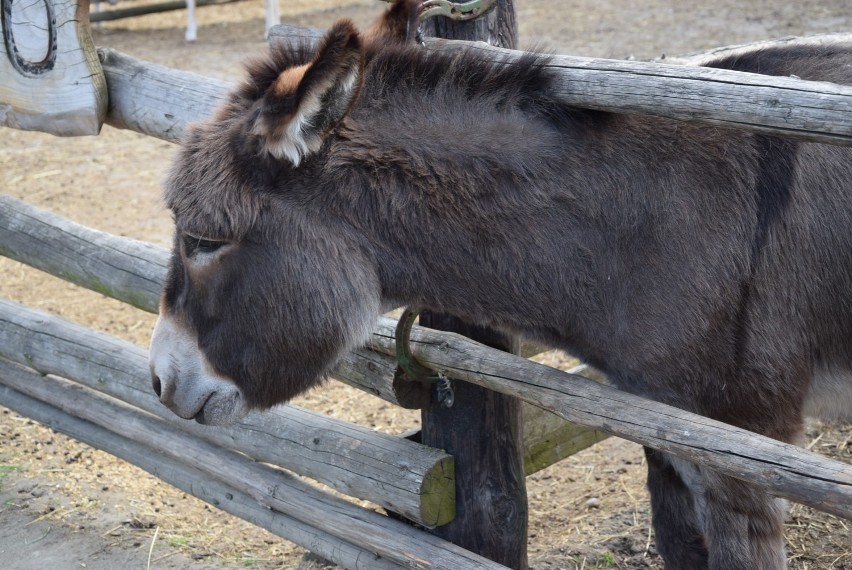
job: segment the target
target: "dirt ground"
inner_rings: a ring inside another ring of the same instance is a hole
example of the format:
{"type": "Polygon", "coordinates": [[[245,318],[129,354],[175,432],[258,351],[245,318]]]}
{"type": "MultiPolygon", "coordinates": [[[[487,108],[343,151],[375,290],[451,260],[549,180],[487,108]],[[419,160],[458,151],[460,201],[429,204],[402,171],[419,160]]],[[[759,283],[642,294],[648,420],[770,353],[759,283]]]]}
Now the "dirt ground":
{"type": "MultiPolygon", "coordinates": [[[[303,559],[303,549],[206,505],[120,461],[0,408],[0,566],[11,570],[149,568],[315,568],[319,563],[303,559]]],[[[783,36],[852,31],[850,0],[780,2],[765,0],[723,0],[701,3],[648,0],[621,2],[613,0],[517,0],[521,42],[556,52],[590,56],[646,59],[783,36]]],[[[175,147],[159,140],[105,127],[101,136],[68,140],[0,128],[0,191],[104,231],[168,245],[172,223],[160,200],[160,184],[175,147]]],[[[530,477],[530,562],[534,570],[598,568],[640,569],[661,568],[650,527],[641,448],[613,438],[530,477]]],[[[96,45],[116,48],[143,59],[233,81],[243,58],[263,48],[263,3],[256,1],[198,9],[199,35],[194,45],[183,42],[184,11],[108,23],[93,32],[96,45]]],[[[152,316],[0,258],[0,295],[145,345],[153,323],[152,316]]],[[[794,505],[786,528],[791,569],[852,569],[852,523],[794,505]]],[[[393,434],[417,426],[418,417],[332,382],[296,403],[393,434]]],[[[374,1],[290,0],[280,3],[284,22],[323,27],[345,15],[362,25],[374,18],[384,5],[374,1]]],[[[802,442],[817,452],[852,463],[852,426],[813,424],[802,442]]],[[[556,353],[544,357],[552,365],[567,366],[570,362],[556,353]]]]}

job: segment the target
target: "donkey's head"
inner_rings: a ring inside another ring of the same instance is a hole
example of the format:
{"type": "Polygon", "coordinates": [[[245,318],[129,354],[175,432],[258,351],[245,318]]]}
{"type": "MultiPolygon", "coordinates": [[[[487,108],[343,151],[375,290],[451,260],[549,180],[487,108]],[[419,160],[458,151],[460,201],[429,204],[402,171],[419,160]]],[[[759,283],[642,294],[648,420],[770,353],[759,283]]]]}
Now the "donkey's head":
{"type": "Polygon", "coordinates": [[[323,157],[336,128],[356,101],[363,81],[364,53],[360,37],[349,21],[335,23],[313,54],[304,49],[273,49],[268,57],[249,66],[249,78],[213,118],[192,128],[179,154],[166,185],[166,200],[174,215],[177,231],[159,318],[152,337],[150,361],[154,388],[161,400],[179,416],[211,424],[231,424],[253,408],[268,407],[287,400],[321,381],[346,351],[363,342],[380,310],[380,288],[375,268],[351,230],[315,206],[330,185],[322,181],[323,157]]]}

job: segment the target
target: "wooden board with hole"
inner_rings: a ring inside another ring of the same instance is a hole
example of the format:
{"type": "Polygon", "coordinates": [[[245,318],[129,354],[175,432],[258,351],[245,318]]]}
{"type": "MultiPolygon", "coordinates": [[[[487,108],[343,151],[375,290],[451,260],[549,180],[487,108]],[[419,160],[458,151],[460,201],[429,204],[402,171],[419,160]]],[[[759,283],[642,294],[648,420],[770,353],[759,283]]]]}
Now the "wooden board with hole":
{"type": "Polygon", "coordinates": [[[89,0],[0,0],[0,11],[3,41],[0,45],[0,125],[20,129],[46,132],[61,136],[90,135],[98,134],[107,111],[107,92],[106,83],[89,30],[89,0]]]}

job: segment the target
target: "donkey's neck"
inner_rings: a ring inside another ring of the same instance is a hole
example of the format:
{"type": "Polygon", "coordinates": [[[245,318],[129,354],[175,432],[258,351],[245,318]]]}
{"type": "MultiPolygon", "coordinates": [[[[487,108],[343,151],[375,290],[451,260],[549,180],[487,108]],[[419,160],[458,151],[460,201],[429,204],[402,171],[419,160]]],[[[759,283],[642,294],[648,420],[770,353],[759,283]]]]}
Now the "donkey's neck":
{"type": "MultiPolygon", "coordinates": [[[[525,77],[502,76],[500,70],[477,68],[477,62],[443,62],[449,71],[421,80],[407,71],[369,65],[363,94],[328,145],[323,167],[323,192],[333,196],[335,214],[352,227],[376,266],[385,300],[423,305],[481,323],[480,315],[489,315],[489,323],[540,337],[568,339],[581,327],[577,315],[581,312],[590,319],[601,318],[606,295],[619,296],[623,291],[611,289],[613,275],[632,275],[631,243],[648,232],[672,193],[693,192],[697,205],[715,199],[691,182],[723,177],[734,194],[741,178],[733,161],[728,172],[708,171],[708,162],[697,155],[681,157],[681,141],[702,140],[701,148],[714,155],[724,155],[724,140],[709,131],[664,121],[649,121],[575,109],[552,99],[545,71],[533,69],[525,77]],[[678,156],[679,174],[673,177],[665,165],[678,156]],[[482,80],[475,85],[465,73],[482,80]]],[[[418,59],[413,67],[426,65],[418,59]]]]}
{"type": "Polygon", "coordinates": [[[452,103],[448,93],[425,97],[414,90],[398,93],[391,108],[386,101],[356,107],[331,146],[327,171],[335,174],[328,187],[345,199],[337,203],[361,235],[376,264],[386,300],[402,304],[417,304],[449,312],[476,322],[483,314],[509,328],[522,328],[533,319],[547,323],[537,306],[557,306],[563,285],[554,275],[559,265],[557,253],[568,254],[570,220],[564,218],[565,202],[570,199],[571,181],[562,136],[549,118],[514,107],[500,108],[488,99],[452,103]],[[540,298],[528,303],[524,298],[530,290],[537,290],[540,298]]]}

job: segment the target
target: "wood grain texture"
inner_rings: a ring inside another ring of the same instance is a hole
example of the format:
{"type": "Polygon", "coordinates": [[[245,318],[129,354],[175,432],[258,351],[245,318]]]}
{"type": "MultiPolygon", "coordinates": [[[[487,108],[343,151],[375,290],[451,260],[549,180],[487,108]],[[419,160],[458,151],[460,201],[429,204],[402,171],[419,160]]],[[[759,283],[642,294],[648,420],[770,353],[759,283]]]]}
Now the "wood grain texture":
{"type": "Polygon", "coordinates": [[[115,50],[106,48],[98,48],[108,87],[109,99],[107,123],[114,127],[128,129],[173,142],[180,141],[188,123],[200,120],[210,115],[216,107],[224,101],[227,93],[234,85],[225,82],[139,60],[115,50]]]}
{"type": "MultiPolygon", "coordinates": [[[[609,437],[606,433],[569,422],[553,413],[524,402],[522,407],[523,423],[524,472],[528,476],[560,461],[609,437]]],[[[601,382],[606,382],[605,376],[597,370],[586,365],[578,365],[567,372],[601,382]]]]}
{"type": "MultiPolygon", "coordinates": [[[[555,75],[555,93],[563,102],[583,108],[622,113],[642,114],[703,123],[754,132],[768,133],[790,138],[843,145],[852,145],[852,87],[823,82],[811,82],[789,77],[772,77],[763,75],[666,63],[627,61],[558,55],[550,56],[547,66],[555,75]]],[[[474,50],[483,58],[506,64],[516,62],[523,52],[490,46],[485,43],[426,38],[424,48],[435,51],[456,52],[462,49],[474,50]]],[[[299,31],[293,26],[277,26],[270,31],[270,41],[287,42],[294,37],[317,38],[320,32],[316,30],[299,31]]],[[[852,42],[844,35],[832,35],[824,41],[840,43],[852,49],[852,42]]],[[[811,45],[818,40],[803,37],[801,43],[811,45]]],[[[796,45],[797,40],[788,40],[785,45],[796,45]]],[[[707,58],[695,58],[699,63],[707,58]]]]}
{"type": "Polygon", "coordinates": [[[0,356],[43,373],[60,375],[155,415],[173,426],[230,449],[238,449],[254,460],[276,464],[317,480],[343,493],[371,501],[428,527],[446,523],[452,518],[454,498],[454,459],[445,453],[413,442],[292,406],[281,406],[267,412],[251,414],[236,426],[213,428],[179,418],[161,404],[151,388],[147,352],[136,345],[0,298],[0,356]]]}
{"type": "Polygon", "coordinates": [[[169,256],[165,250],[133,239],[116,236],[83,226],[53,213],[33,207],[22,201],[0,194],[0,254],[11,258],[76,284],[130,304],[143,310],[156,313],[159,305],[159,298],[166,273],[169,256]]]}
{"type": "Polygon", "coordinates": [[[2,0],[2,24],[5,41],[0,42],[0,125],[19,129],[45,132],[61,136],[90,135],[98,134],[103,123],[107,108],[106,82],[90,35],[88,18],[89,0],[34,0],[26,1],[2,0]]]}
{"type": "MultiPolygon", "coordinates": [[[[771,493],[846,518],[852,518],[852,466],[816,455],[803,449],[669,406],[623,392],[578,375],[571,375],[552,368],[488,348],[458,335],[414,326],[411,337],[412,354],[424,365],[453,377],[513,396],[554,413],[566,420],[664,451],[765,488],[771,493]]],[[[382,318],[378,323],[368,344],[372,349],[390,354],[395,350],[394,330],[395,320],[382,318]]]]}
{"type": "Polygon", "coordinates": [[[249,461],[241,454],[227,450],[181,429],[176,429],[160,419],[138,411],[120,401],[103,396],[76,383],[48,376],[8,374],[5,367],[0,369],[0,376],[6,386],[31,398],[46,402],[65,413],[109,430],[118,436],[145,446],[170,459],[203,472],[204,476],[198,483],[211,479],[220,481],[253,499],[253,503],[301,521],[305,525],[316,528],[340,542],[357,545],[373,557],[407,568],[429,570],[457,569],[462,570],[498,569],[502,567],[461,548],[423,532],[411,526],[357,506],[315,489],[288,473],[260,463],[249,461]]]}
{"type": "MultiPolygon", "coordinates": [[[[447,375],[454,392],[452,407],[444,406],[438,397],[436,385],[432,387],[432,403],[422,409],[421,442],[429,446],[444,449],[455,458],[456,474],[456,519],[433,531],[436,535],[516,570],[525,570],[527,566],[528,505],[525,481],[521,400],[469,383],[456,381],[452,375],[447,375]]],[[[425,312],[420,315],[421,325],[453,331],[487,344],[494,351],[519,351],[517,339],[499,331],[466,323],[452,316],[425,312]]]]}
{"type": "Polygon", "coordinates": [[[36,373],[0,360],[0,401],[2,405],[66,435],[134,464],[162,480],[218,508],[268,530],[346,568],[357,570],[393,570],[405,567],[380,558],[376,555],[295,518],[271,509],[250,496],[198,469],[133,440],[121,436],[107,429],[67,413],[49,404],[25,395],[3,384],[2,379],[17,377],[19,383],[36,383],[43,379],[36,373]]]}

